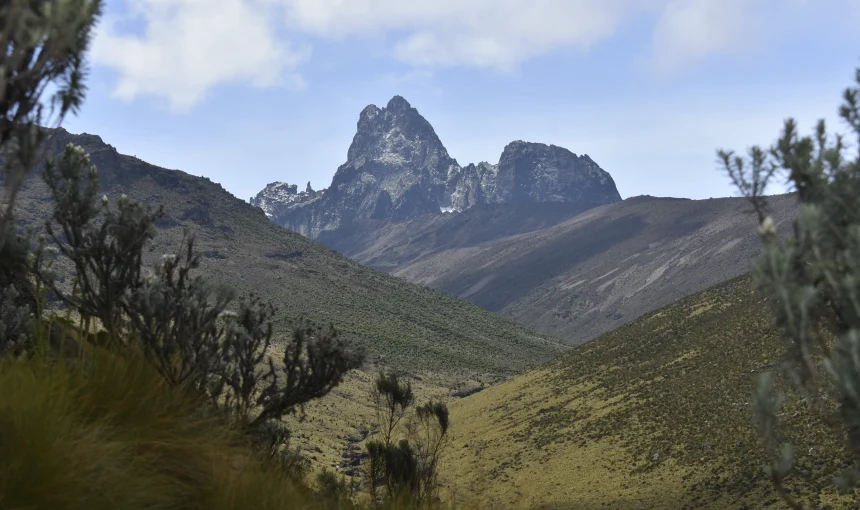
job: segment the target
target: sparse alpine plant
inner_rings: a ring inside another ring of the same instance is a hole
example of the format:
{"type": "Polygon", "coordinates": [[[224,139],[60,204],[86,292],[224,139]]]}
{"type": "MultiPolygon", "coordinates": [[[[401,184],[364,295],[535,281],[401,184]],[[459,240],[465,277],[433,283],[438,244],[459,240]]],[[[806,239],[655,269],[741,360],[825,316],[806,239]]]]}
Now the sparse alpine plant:
{"type": "MultiPolygon", "coordinates": [[[[285,342],[284,354],[276,360],[271,353],[276,309],[255,295],[241,300],[234,288],[211,282],[200,273],[200,255],[195,252],[194,236],[187,235],[176,254],[163,255],[153,270],[145,271],[143,254],[156,232],[154,224],[163,212],[142,205],[123,195],[114,203],[99,197],[99,183],[85,152],[71,144],[56,159],[46,161],[43,176],[54,203],[54,210],[45,226],[47,233],[34,249],[27,237],[12,238],[1,249],[11,252],[0,269],[25,283],[32,281],[50,290],[65,307],[81,318],[83,332],[100,326],[99,344],[112,350],[140,349],[169,386],[207,400],[272,458],[289,436],[280,423],[283,417],[311,400],[320,398],[340,383],[346,373],[361,364],[364,357],[332,328],[324,329],[304,324],[296,325],[285,342]],[[51,268],[55,258],[61,258],[74,270],[74,286],[70,290],[51,268]],[[45,248],[46,241],[56,248],[56,255],[45,248]]],[[[4,350],[18,351],[26,336],[22,333],[19,291],[9,291],[0,297],[0,312],[7,316],[0,337],[4,350]]],[[[27,317],[42,315],[40,309],[27,309],[27,317]]],[[[33,292],[26,284],[21,288],[33,292]]]]}
{"type": "Polygon", "coordinates": [[[442,402],[430,401],[416,408],[414,415],[407,419],[405,437],[395,441],[398,426],[404,418],[407,410],[414,404],[415,400],[410,382],[398,374],[380,372],[376,378],[371,392],[377,416],[380,439],[372,439],[366,444],[367,458],[366,466],[369,491],[373,503],[377,504],[385,498],[407,506],[416,507],[428,506],[436,502],[439,488],[438,467],[441,454],[448,440],[449,416],[447,405],[442,402]],[[380,484],[385,487],[385,495],[379,494],[377,488],[380,484]]]}
{"type": "Polygon", "coordinates": [[[0,211],[0,226],[13,222],[12,213],[18,192],[27,175],[45,153],[53,130],[47,128],[59,126],[66,114],[76,112],[82,103],[86,89],[83,83],[86,73],[86,62],[84,56],[89,45],[92,31],[101,14],[102,0],[9,0],[0,2],[0,29],[4,50],[0,55],[0,156],[0,180],[4,184],[6,195],[5,207],[0,211]]]}
{"type": "MultiPolygon", "coordinates": [[[[854,458],[854,465],[836,479],[840,487],[848,489],[860,478],[860,72],[858,68],[855,78],[857,85],[845,91],[839,113],[855,140],[853,149],[842,135],[828,135],[823,120],[818,123],[812,136],[800,137],[793,119],[786,120],[782,135],[771,149],[751,148],[747,159],[722,150],[718,154],[724,168],[739,189],[752,203],[759,218],[763,250],[755,266],[754,275],[760,289],[768,299],[776,323],[783,333],[786,351],[785,373],[806,404],[817,411],[826,424],[835,422],[827,402],[832,394],[837,401],[841,425],[834,427],[838,434],[844,435],[846,448],[854,458]],[[793,187],[800,204],[800,211],[791,232],[781,238],[768,211],[764,192],[769,182],[777,175],[784,175],[793,187]]],[[[763,374],[754,398],[755,412],[765,447],[772,459],[765,471],[783,500],[793,509],[805,508],[784,486],[791,473],[795,457],[790,445],[779,446],[778,417],[783,397],[775,390],[772,375],[763,374]]]]}

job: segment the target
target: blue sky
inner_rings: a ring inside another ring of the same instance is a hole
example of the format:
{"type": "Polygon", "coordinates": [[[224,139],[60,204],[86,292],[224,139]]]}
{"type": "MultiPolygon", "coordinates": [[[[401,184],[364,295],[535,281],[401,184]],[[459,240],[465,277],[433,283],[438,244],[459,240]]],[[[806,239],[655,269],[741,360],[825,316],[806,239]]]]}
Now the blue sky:
{"type": "Polygon", "coordinates": [[[785,117],[794,116],[807,131],[821,116],[841,130],[835,111],[860,62],[860,0],[107,0],[107,9],[92,46],[88,96],[80,114],[63,123],[69,131],[95,133],[122,152],[162,166],[209,177],[244,200],[275,180],[326,187],[345,157],[361,109],[368,104],[383,106],[395,93],[403,96],[430,121],[451,155],[462,164],[484,160],[495,163],[507,143],[516,139],[555,144],[591,157],[613,176],[623,198],[642,194],[702,198],[735,194],[714,160],[716,148],[743,150],[750,144],[768,144],[776,137],[785,117]]]}

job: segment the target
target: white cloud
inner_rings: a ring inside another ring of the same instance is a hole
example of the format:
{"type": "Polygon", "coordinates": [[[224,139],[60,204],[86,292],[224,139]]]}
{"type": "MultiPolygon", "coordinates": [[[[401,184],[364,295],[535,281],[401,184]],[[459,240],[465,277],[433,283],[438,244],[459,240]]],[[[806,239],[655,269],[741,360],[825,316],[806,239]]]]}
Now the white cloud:
{"type": "Polygon", "coordinates": [[[623,21],[656,2],[649,0],[410,0],[280,0],[286,5],[290,26],[324,37],[340,37],[396,31],[404,35],[394,43],[393,52],[395,57],[406,63],[426,67],[468,66],[509,70],[528,59],[559,48],[570,47],[585,49],[613,35],[623,21]]]}
{"type": "MultiPolygon", "coordinates": [[[[711,54],[745,50],[762,38],[763,34],[779,31],[780,21],[787,16],[784,12],[806,4],[806,0],[409,0],[268,0],[286,6],[289,27],[320,37],[335,38],[373,34],[393,33],[392,53],[397,59],[412,65],[431,68],[463,66],[509,70],[530,59],[563,48],[586,50],[613,37],[624,28],[624,23],[644,16],[656,18],[650,48],[631,48],[631,54],[641,50],[653,68],[661,72],[674,70],[711,54]]],[[[821,9],[817,4],[804,6],[809,9],[821,9]]],[[[857,0],[830,0],[841,2],[857,2],[857,0]]]]}
{"type": "Polygon", "coordinates": [[[653,32],[653,64],[658,72],[667,72],[672,71],[690,62],[715,53],[723,53],[742,50],[751,42],[751,38],[756,32],[755,28],[756,18],[754,10],[759,0],[671,0],[663,9],[653,32]]]}
{"type": "Polygon", "coordinates": [[[136,21],[143,20],[146,26],[142,36],[118,33],[116,29],[120,20],[108,19],[100,28],[93,42],[92,57],[95,63],[115,68],[119,75],[115,94],[122,99],[132,99],[144,93],[166,98],[174,111],[187,110],[202,100],[211,87],[222,83],[239,82],[261,87],[284,83],[298,87],[303,83],[299,74],[285,74],[309,58],[309,48],[295,48],[279,38],[272,20],[270,7],[254,0],[128,0],[136,21]]]}
{"type": "MultiPolygon", "coordinates": [[[[202,100],[212,87],[222,83],[239,83],[262,87],[283,84],[302,87],[299,67],[310,58],[310,48],[291,45],[284,34],[314,40],[341,40],[353,37],[382,36],[392,57],[422,71],[448,67],[473,67],[509,71],[528,60],[561,49],[587,50],[619,33],[627,21],[642,15],[655,19],[650,48],[630,48],[631,57],[647,57],[651,68],[663,72],[677,70],[711,54],[744,51],[780,22],[775,20],[788,4],[814,10],[819,4],[800,0],[159,0],[126,0],[145,29],[140,37],[121,32],[117,23],[108,22],[98,31],[93,50],[94,62],[114,68],[119,74],[116,95],[128,100],[144,93],[166,98],[174,110],[187,110],[202,100]]],[[[842,3],[856,0],[833,0],[842,3]]]]}

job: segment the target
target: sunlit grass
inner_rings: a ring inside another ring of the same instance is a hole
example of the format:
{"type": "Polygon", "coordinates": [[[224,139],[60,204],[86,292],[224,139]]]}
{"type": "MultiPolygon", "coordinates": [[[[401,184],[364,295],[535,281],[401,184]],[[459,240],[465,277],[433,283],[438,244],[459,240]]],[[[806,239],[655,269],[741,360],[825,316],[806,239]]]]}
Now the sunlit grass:
{"type": "MultiPolygon", "coordinates": [[[[782,347],[767,310],[746,276],[682,300],[568,352],[543,367],[454,403],[450,408],[455,441],[442,471],[453,495],[465,494],[519,509],[545,505],[551,508],[738,508],[745,504],[755,508],[781,505],[761,470],[767,459],[752,424],[751,397],[758,372],[776,369],[782,347]]],[[[788,488],[811,508],[826,504],[842,509],[854,496],[837,494],[831,480],[848,459],[837,438],[812,412],[796,405],[787,405],[781,418],[784,434],[798,452],[797,463],[787,482],[788,488]]]]}

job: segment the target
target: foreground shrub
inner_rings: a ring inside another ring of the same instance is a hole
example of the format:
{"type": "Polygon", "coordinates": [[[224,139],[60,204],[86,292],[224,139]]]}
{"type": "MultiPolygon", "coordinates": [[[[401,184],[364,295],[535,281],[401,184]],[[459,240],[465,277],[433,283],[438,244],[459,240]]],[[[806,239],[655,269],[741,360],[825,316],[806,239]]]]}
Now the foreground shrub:
{"type": "MultiPolygon", "coordinates": [[[[139,348],[170,387],[186,389],[203,398],[240,426],[270,456],[274,456],[289,436],[280,425],[281,419],[311,400],[321,398],[339,384],[347,372],[361,365],[363,357],[332,328],[324,329],[303,325],[295,326],[279,361],[270,357],[275,307],[255,296],[240,299],[234,289],[211,281],[199,272],[200,256],[195,252],[193,236],[187,236],[178,253],[165,255],[152,269],[143,265],[143,253],[156,233],[155,222],[162,214],[161,209],[154,210],[123,195],[114,203],[99,193],[98,172],[82,149],[69,144],[57,159],[46,161],[43,176],[54,203],[54,211],[45,225],[49,247],[42,241],[26,255],[21,278],[32,277],[81,319],[77,331],[90,331],[96,323],[102,332],[91,340],[115,350],[139,348]],[[52,269],[58,257],[75,270],[72,290],[65,287],[52,269]]],[[[0,350],[20,350],[20,339],[14,332],[0,334],[0,350]]],[[[2,306],[0,319],[18,321],[21,308],[2,306]]],[[[30,311],[34,319],[43,316],[40,309],[30,311]]],[[[0,306],[15,297],[6,292],[0,306]]]]}
{"type": "Polygon", "coordinates": [[[289,432],[280,420],[311,400],[321,398],[338,385],[348,371],[361,365],[363,357],[332,328],[324,329],[304,324],[294,327],[279,360],[272,357],[274,307],[255,296],[240,298],[233,289],[212,282],[200,273],[192,236],[188,236],[177,254],[166,256],[153,268],[143,266],[143,253],[156,232],[154,224],[162,213],[122,196],[113,203],[99,192],[98,173],[81,147],[68,145],[56,160],[47,160],[43,174],[55,208],[45,227],[47,235],[35,242],[32,235],[4,228],[0,258],[0,355],[6,354],[1,376],[11,378],[1,394],[10,395],[0,416],[5,472],[0,472],[0,508],[43,507],[58,497],[57,508],[218,508],[279,508],[296,507],[291,495],[277,490],[265,496],[244,489],[243,483],[259,486],[280,481],[287,488],[301,486],[303,459],[287,446],[289,432]],[[65,307],[63,320],[43,310],[48,293],[65,307]],[[41,450],[37,438],[44,434],[65,453],[48,462],[53,449],[41,450]],[[57,266],[74,268],[71,290],[56,273],[57,266]],[[42,426],[22,426],[21,421],[37,420],[41,411],[46,421],[42,426]],[[222,438],[206,435],[229,429],[233,432],[222,438]],[[105,484],[117,487],[118,494],[98,489],[105,484]],[[26,403],[48,406],[32,409],[26,403]],[[77,461],[92,466],[77,468],[77,461]],[[230,493],[244,490],[241,498],[230,493]]]}
{"type": "MultiPolygon", "coordinates": [[[[764,246],[754,272],[755,279],[769,302],[775,322],[783,334],[785,353],[784,372],[807,406],[814,410],[844,442],[845,448],[853,458],[853,465],[836,478],[836,484],[851,491],[860,477],[860,147],[850,147],[860,141],[860,72],[856,72],[857,86],[846,89],[840,115],[850,129],[854,142],[828,134],[822,119],[812,136],[800,137],[794,119],[787,120],[781,137],[769,151],[754,146],[746,159],[722,150],[719,154],[725,168],[742,193],[750,199],[759,217],[759,230],[764,246]],[[776,176],[784,176],[793,187],[801,206],[790,235],[780,240],[775,224],[768,215],[767,202],[763,194],[770,180],[776,176]],[[833,412],[832,400],[838,404],[838,412],[833,412]]],[[[775,394],[772,374],[762,375],[754,401],[759,430],[771,461],[764,469],[782,499],[792,508],[800,509],[805,507],[785,486],[785,481],[793,475],[795,458],[792,446],[781,437],[779,425],[783,395],[775,394]]]]}
{"type": "Polygon", "coordinates": [[[51,132],[42,128],[59,126],[66,114],[77,110],[83,101],[86,89],[83,83],[86,68],[84,56],[89,44],[92,31],[101,14],[102,0],[4,0],[0,5],[0,31],[3,49],[0,53],[0,146],[0,181],[4,186],[6,195],[0,206],[0,248],[5,241],[3,234],[10,223],[14,223],[12,213],[17,194],[27,174],[34,166],[51,132]]]}

